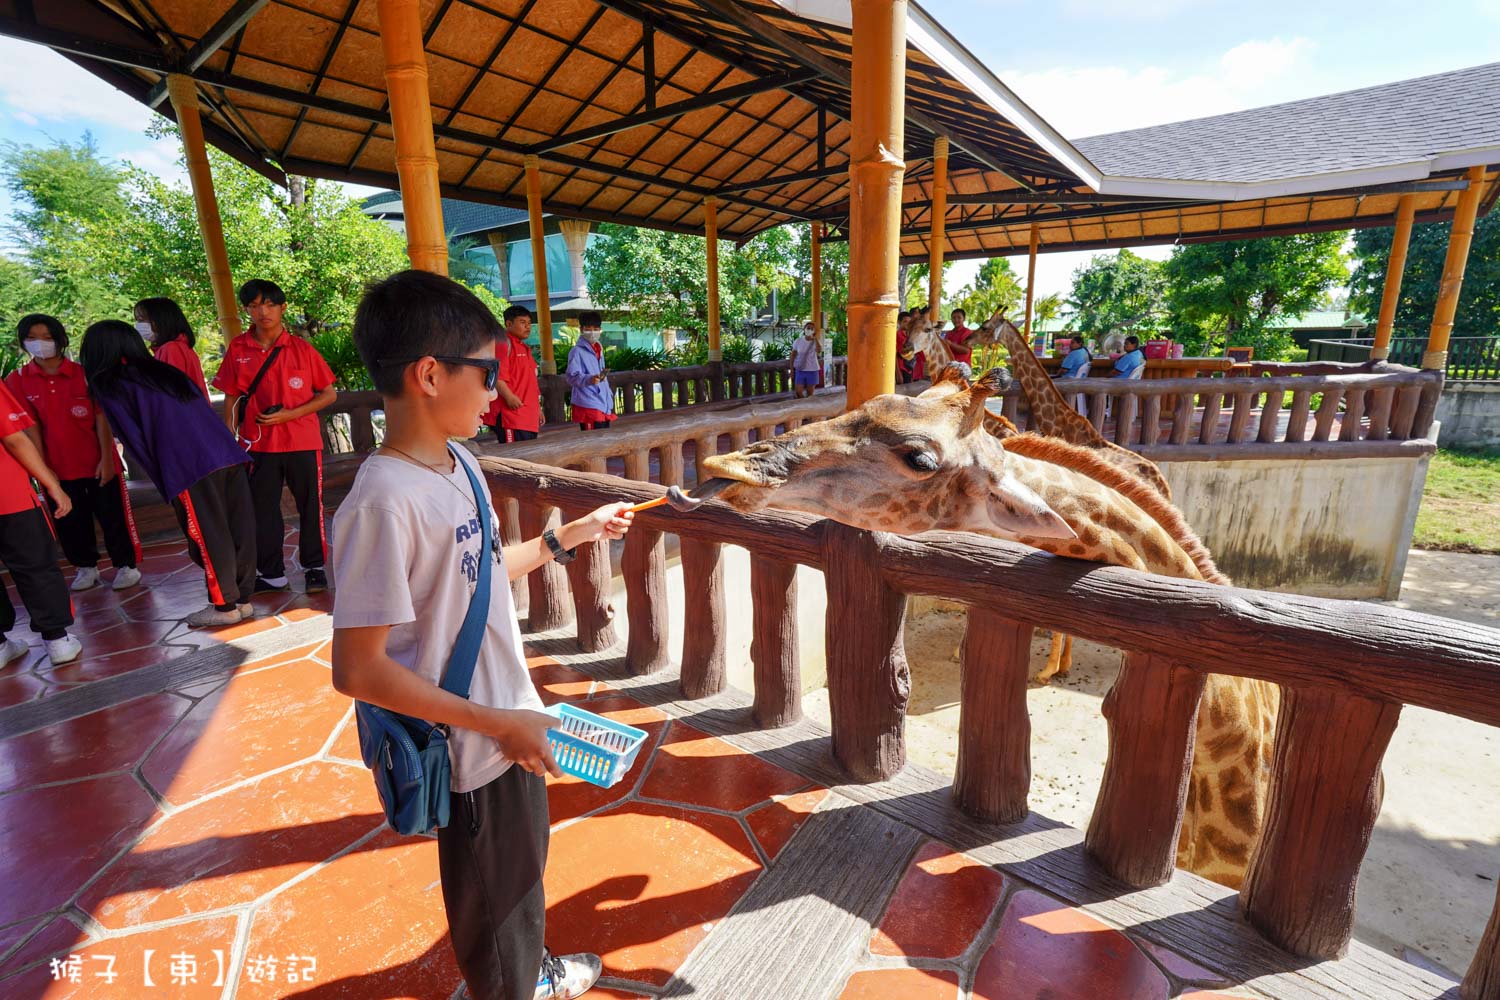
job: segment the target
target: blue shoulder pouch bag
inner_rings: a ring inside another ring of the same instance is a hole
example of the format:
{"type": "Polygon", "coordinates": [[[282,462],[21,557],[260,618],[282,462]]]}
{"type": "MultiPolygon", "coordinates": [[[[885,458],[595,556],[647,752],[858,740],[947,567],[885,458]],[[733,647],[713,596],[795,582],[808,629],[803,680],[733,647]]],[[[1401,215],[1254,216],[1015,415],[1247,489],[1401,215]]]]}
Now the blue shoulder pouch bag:
{"type": "MultiPolygon", "coordinates": [[[[450,793],[451,771],[447,726],[407,716],[368,703],[355,702],[361,752],[365,764],[372,769],[379,797],[390,827],[402,835],[424,834],[447,825],[450,818],[450,793]]],[[[484,486],[471,467],[454,453],[454,461],[466,470],[475,499],[481,528],[481,546],[476,588],[439,686],[458,696],[467,699],[487,621],[490,599],[493,538],[490,509],[484,486]]]]}

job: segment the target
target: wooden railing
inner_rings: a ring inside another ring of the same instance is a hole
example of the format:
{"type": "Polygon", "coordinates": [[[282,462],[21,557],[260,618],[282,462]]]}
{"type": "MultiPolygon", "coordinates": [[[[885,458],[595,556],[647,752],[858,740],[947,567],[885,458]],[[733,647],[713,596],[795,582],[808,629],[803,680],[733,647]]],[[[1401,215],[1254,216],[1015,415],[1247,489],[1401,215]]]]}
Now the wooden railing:
{"type": "MultiPolygon", "coordinates": [[[[714,402],[787,392],[792,389],[792,374],[789,360],[780,359],[760,362],[711,364],[653,370],[609,372],[609,384],[615,395],[615,412],[620,415],[675,409],[714,402]]],[[[562,421],[571,390],[563,376],[541,376],[539,380],[545,410],[549,420],[562,421]]],[[[831,385],[846,384],[847,358],[834,358],[831,385]]]]}
{"type": "MultiPolygon", "coordinates": [[[[1046,556],[1016,544],[944,532],[901,539],[781,511],[741,514],[715,502],[688,514],[662,508],[641,514],[623,546],[628,628],[625,665],[633,675],[658,672],[671,661],[664,531],[680,538],[686,605],[695,609],[680,650],[681,690],[690,699],[723,689],[726,629],[721,546],[738,545],[750,551],[755,720],[764,728],[795,721],[801,713],[794,567],[821,569],[827,585],[826,643],[833,757],[860,782],[889,778],[905,761],[904,724],[910,682],[902,644],[906,599],[927,594],[969,606],[954,798],[966,813],[987,821],[1015,824],[1026,814],[1030,776],[1026,690],[1032,629],[1059,629],[1124,650],[1122,669],[1102,708],[1109,722],[1109,756],[1085,845],[1107,872],[1134,887],[1156,886],[1171,878],[1190,767],[1194,719],[1207,672],[1238,675],[1280,684],[1283,694],[1267,815],[1240,900],[1245,917],[1267,938],[1298,955],[1329,959],[1345,953],[1352,934],[1354,886],[1378,809],[1379,767],[1401,708],[1406,703],[1500,727],[1500,630],[1377,605],[1235,589],[1046,556]]],[[[627,481],[600,475],[601,454],[567,453],[595,474],[563,471],[509,458],[481,460],[495,493],[519,505],[506,530],[511,538],[613,501],[643,502],[684,479],[686,454],[681,441],[649,442],[629,441],[627,481]]],[[[596,543],[564,570],[552,564],[528,578],[531,629],[556,629],[574,617],[579,648],[596,652],[614,643],[607,544],[596,543]]],[[[1500,1000],[1500,908],[1499,902],[1461,991],[1466,1000],[1500,1000]]],[[[697,427],[691,457],[699,464],[720,445],[719,432],[697,427]]],[[[777,432],[777,418],[763,412],[756,437],[777,432]]],[[[727,435],[729,447],[741,447],[751,435],[741,426],[727,435]]],[[[780,423],[795,426],[805,414],[795,410],[780,423]]]]}
{"type": "MultiPolygon", "coordinates": [[[[1500,381],[1500,336],[1483,337],[1455,337],[1450,340],[1445,372],[1448,380],[1500,381]]],[[[1343,339],[1313,340],[1309,342],[1309,361],[1330,361],[1346,363],[1367,362],[1373,349],[1374,338],[1348,338],[1343,339]]],[[[1427,337],[1395,337],[1391,339],[1389,361],[1393,364],[1415,366],[1420,364],[1426,349],[1427,337]]]]}
{"type": "MultiPolygon", "coordinates": [[[[1269,457],[1371,457],[1409,453],[1425,439],[1442,385],[1442,374],[1395,367],[1324,365],[1266,365],[1259,377],[1144,380],[1086,379],[1058,384],[1110,439],[1158,461],[1269,457]]],[[[804,400],[783,399],[727,409],[699,402],[700,369],[691,368],[639,373],[671,387],[660,407],[641,408],[631,415],[683,409],[683,424],[665,427],[655,418],[634,438],[631,418],[615,424],[607,440],[570,431],[548,431],[540,442],[518,446],[517,457],[567,467],[593,457],[622,459],[639,447],[657,448],[666,434],[683,443],[712,430],[725,435],[796,421],[830,418],[843,411],[843,392],[825,389],[804,400]]],[[[381,433],[373,418],[383,405],[377,392],[342,393],[324,413],[325,442],[331,453],[363,453],[375,447],[381,433]]],[[[756,364],[735,373],[742,393],[772,392],[784,370],[775,363],[756,364]]],[[[1030,415],[1017,383],[989,403],[1025,430],[1030,415]]],[[[919,392],[925,384],[900,387],[902,392],[919,392]]]]}

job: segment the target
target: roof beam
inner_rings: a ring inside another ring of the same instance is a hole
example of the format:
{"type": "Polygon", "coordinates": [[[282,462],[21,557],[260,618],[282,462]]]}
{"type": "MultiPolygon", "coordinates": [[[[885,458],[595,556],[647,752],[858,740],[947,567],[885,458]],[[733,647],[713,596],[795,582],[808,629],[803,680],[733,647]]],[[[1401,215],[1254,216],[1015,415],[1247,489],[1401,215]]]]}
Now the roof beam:
{"type": "Polygon", "coordinates": [[[984,192],[965,194],[950,194],[947,199],[949,205],[1043,205],[1127,203],[1134,202],[1161,202],[1161,197],[1130,195],[1101,195],[1090,192],[1025,192],[1013,191],[984,192]]]}
{"type": "Polygon", "coordinates": [[[849,172],[849,163],[844,163],[829,167],[825,167],[792,173],[783,173],[765,176],[754,180],[723,185],[716,190],[720,195],[727,196],[742,192],[777,187],[788,184],[846,176],[849,172]]]}
{"type": "Polygon", "coordinates": [[[163,74],[171,72],[173,68],[169,60],[161,53],[96,40],[72,31],[50,27],[13,18],[0,16],[0,34],[40,44],[66,54],[74,55],[122,66],[144,69],[163,74]]]}
{"type": "MultiPolygon", "coordinates": [[[[236,0],[229,10],[224,13],[193,46],[185,55],[181,71],[190,74],[202,67],[213,54],[244,28],[251,18],[268,4],[269,0],[236,0]]],[[[155,110],[166,97],[166,83],[162,80],[151,89],[146,98],[147,105],[155,110]]]]}
{"type": "MultiPolygon", "coordinates": [[[[835,80],[847,88],[852,88],[852,76],[850,70],[823,55],[805,43],[772,24],[735,0],[692,0],[699,6],[738,26],[744,30],[780,48],[801,65],[818,71],[819,75],[835,80]]],[[[953,146],[986,167],[1002,174],[1026,189],[1031,187],[987,152],[964,139],[952,135],[951,130],[922,113],[905,108],[903,117],[934,135],[948,137],[953,146]]]]}
{"type": "Polygon", "coordinates": [[[663,121],[730,102],[776,90],[782,90],[817,78],[819,73],[805,69],[753,80],[671,104],[657,106],[638,113],[598,124],[530,146],[527,151],[538,155],[576,144],[606,137],[631,129],[663,121]]]}

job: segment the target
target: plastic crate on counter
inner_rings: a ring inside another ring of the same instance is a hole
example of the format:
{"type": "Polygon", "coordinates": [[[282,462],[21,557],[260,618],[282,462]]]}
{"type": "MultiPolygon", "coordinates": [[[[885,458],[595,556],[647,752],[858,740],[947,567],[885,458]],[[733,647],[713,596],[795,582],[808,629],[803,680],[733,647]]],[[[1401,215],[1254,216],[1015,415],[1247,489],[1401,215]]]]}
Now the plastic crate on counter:
{"type": "Polygon", "coordinates": [[[560,704],[547,710],[559,719],[559,726],[548,729],[548,740],[553,756],[561,770],[598,786],[608,788],[619,782],[632,767],[647,735],[646,731],[616,722],[570,705],[560,704]]]}

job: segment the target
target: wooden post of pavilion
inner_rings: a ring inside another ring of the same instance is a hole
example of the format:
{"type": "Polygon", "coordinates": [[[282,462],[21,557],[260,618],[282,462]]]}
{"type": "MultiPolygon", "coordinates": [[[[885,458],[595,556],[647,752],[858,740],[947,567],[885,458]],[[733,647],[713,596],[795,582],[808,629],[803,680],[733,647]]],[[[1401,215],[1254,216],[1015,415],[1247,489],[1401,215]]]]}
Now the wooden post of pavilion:
{"type": "Polygon", "coordinates": [[[556,375],[551,326],[550,301],[547,280],[545,239],[539,165],[538,156],[529,154],[524,157],[525,183],[529,217],[529,233],[533,265],[539,340],[541,349],[541,374],[556,375]]]}
{"type": "Polygon", "coordinates": [[[1414,217],[1415,203],[1413,194],[1405,194],[1399,199],[1397,221],[1388,262],[1374,343],[1370,357],[1372,361],[1384,361],[1389,357],[1394,318],[1400,294],[1414,217]]]}
{"type": "Polygon", "coordinates": [[[1032,329],[1036,259],[1039,241],[1039,229],[1037,224],[1033,223],[1030,228],[1026,295],[1025,296],[1024,331],[1028,349],[1034,350],[1035,345],[1032,339],[1032,329]]]}
{"type": "Polygon", "coordinates": [[[226,343],[243,331],[231,272],[202,129],[196,85],[189,76],[171,73],[167,79],[167,92],[175,113],[184,146],[191,188],[194,198],[198,223],[207,258],[209,276],[221,333],[226,343]]]}
{"type": "Polygon", "coordinates": [[[448,271],[448,252],[443,220],[419,0],[378,0],[377,13],[385,64],[385,70],[409,259],[413,267],[445,275],[448,271]]]}
{"type": "Polygon", "coordinates": [[[719,301],[718,231],[717,222],[717,197],[710,195],[705,198],[705,233],[707,266],[708,356],[710,364],[722,363],[721,332],[719,301]]]}
{"type": "Polygon", "coordinates": [[[929,319],[935,324],[941,324],[942,271],[943,267],[948,178],[949,141],[947,137],[939,136],[934,139],[931,219],[929,245],[929,319]]]}
{"type": "Polygon", "coordinates": [[[852,92],[849,299],[848,303],[849,349],[847,407],[853,409],[874,396],[891,392],[895,383],[895,318],[900,307],[897,284],[900,213],[904,169],[904,92],[907,0],[852,0],[852,92]]]}
{"type": "Polygon", "coordinates": [[[817,335],[821,337],[823,331],[822,300],[821,251],[823,231],[822,222],[812,222],[811,227],[810,247],[811,257],[811,285],[810,296],[811,300],[810,317],[817,335]]]}
{"type": "Polygon", "coordinates": [[[1469,169],[1466,176],[1468,185],[1459,197],[1451,227],[1447,251],[1428,341],[1421,365],[1422,369],[1445,370],[1449,342],[1473,234],[1485,168],[1477,166],[1469,169]]]}

